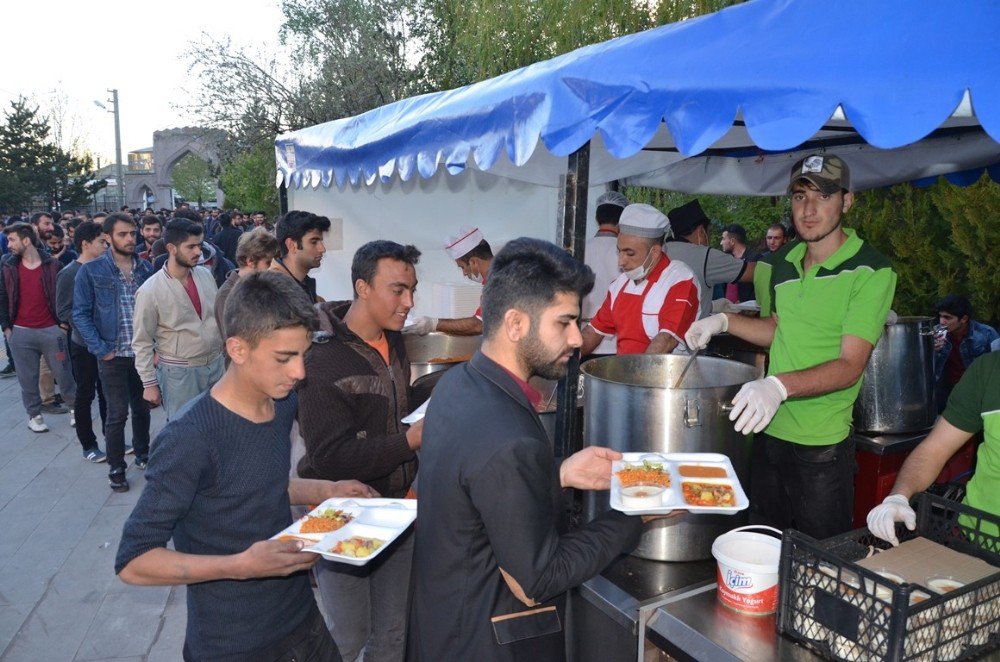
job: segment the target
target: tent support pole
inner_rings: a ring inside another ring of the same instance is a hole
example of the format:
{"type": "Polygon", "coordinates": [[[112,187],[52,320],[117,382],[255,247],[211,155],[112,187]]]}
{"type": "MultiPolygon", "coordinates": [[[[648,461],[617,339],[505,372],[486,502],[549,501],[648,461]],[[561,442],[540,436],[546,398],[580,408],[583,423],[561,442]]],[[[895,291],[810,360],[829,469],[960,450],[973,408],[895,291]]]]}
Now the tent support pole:
{"type": "Polygon", "coordinates": [[[282,215],[286,214],[288,210],[288,193],[286,184],[283,181],[279,187],[279,213],[282,215]]]}
{"type": "MultiPolygon", "coordinates": [[[[568,157],[568,166],[565,185],[565,199],[562,237],[564,246],[573,256],[582,261],[584,257],[587,221],[587,196],[589,187],[590,147],[589,141],[568,157]]],[[[567,457],[583,447],[582,430],[577,415],[578,378],[580,357],[576,352],[569,362],[566,377],[559,381],[557,393],[556,435],[554,450],[556,456],[567,457]]]]}

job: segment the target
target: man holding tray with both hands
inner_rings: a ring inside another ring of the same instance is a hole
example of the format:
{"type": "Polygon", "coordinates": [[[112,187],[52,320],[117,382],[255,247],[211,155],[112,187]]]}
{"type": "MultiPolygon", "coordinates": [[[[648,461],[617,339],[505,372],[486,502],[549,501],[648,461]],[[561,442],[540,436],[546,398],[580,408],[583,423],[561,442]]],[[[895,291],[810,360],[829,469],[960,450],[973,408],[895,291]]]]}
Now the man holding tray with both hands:
{"type": "Polygon", "coordinates": [[[241,278],[226,305],[226,350],[232,360],[224,376],[211,390],[197,397],[159,433],[146,476],[147,484],[123,530],[114,569],[125,583],[144,585],[187,585],[187,621],[184,660],[294,660],[338,661],[342,659],[316,605],[306,572],[320,556],[300,551],[304,542],[267,539],[291,523],[290,504],[316,504],[333,497],[378,497],[377,492],[358,481],[289,479],[290,458],[289,435],[298,404],[293,386],[304,377],[304,356],[317,326],[317,314],[301,288],[292,279],[278,273],[262,272],[241,278]],[[172,538],[175,550],[166,548],[172,538]]]}
{"type": "MultiPolygon", "coordinates": [[[[417,281],[415,269],[421,253],[414,247],[378,239],[360,246],[352,260],[351,275],[354,297],[350,303],[317,303],[320,329],[306,358],[306,379],[298,386],[300,430],[306,451],[298,466],[298,475],[309,478],[343,479],[357,478],[373,485],[385,498],[405,498],[416,477],[423,422],[407,427],[400,420],[409,413],[410,365],[400,331],[412,307],[417,281]]],[[[414,540],[413,531],[406,531],[369,564],[359,567],[323,560],[314,568],[320,595],[331,624],[331,631],[346,660],[354,661],[362,652],[365,662],[402,662],[405,652],[410,579],[414,540]]]]}

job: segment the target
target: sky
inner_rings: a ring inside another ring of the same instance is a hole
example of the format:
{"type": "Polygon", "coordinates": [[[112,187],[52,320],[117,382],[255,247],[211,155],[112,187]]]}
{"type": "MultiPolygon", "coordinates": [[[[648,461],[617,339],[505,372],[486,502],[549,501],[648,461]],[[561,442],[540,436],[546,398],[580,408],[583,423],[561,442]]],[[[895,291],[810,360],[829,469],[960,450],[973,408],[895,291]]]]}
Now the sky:
{"type": "Polygon", "coordinates": [[[29,0],[3,3],[3,23],[10,29],[4,30],[4,62],[0,69],[0,104],[5,112],[19,95],[27,96],[48,112],[60,96],[66,101],[65,134],[99,157],[103,165],[114,161],[114,115],[95,106],[94,99],[111,108],[109,89],[117,88],[119,97],[123,161],[129,151],[152,146],[154,130],[194,125],[193,119],[171,104],[198,91],[197,81],[188,74],[184,51],[205,32],[215,38],[230,37],[233,44],[253,48],[276,48],[281,21],[280,0],[173,0],[164,3],[145,0],[103,0],[97,4],[72,0],[29,0]]]}

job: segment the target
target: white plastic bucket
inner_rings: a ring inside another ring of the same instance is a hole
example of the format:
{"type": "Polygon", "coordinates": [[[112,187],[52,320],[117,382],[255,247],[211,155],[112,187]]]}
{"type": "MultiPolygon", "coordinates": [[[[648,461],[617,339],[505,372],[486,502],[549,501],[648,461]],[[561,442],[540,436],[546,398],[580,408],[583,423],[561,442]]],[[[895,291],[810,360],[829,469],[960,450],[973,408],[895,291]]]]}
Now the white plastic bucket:
{"type": "Polygon", "coordinates": [[[712,553],[717,561],[718,598],[723,605],[741,612],[756,615],[766,615],[776,612],[778,597],[778,580],[781,543],[781,531],[772,527],[762,526],[744,526],[717,537],[712,546],[712,553]],[[748,529],[765,529],[778,534],[779,538],[757,533],[750,533],[748,529]]]}

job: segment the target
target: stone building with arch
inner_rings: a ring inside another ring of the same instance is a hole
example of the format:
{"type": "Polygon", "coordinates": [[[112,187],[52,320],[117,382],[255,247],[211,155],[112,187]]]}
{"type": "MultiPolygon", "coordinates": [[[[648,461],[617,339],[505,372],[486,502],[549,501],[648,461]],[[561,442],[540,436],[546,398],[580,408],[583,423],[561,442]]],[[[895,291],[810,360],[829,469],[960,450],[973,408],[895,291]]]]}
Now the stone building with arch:
{"type": "MultiPolygon", "coordinates": [[[[176,196],[172,184],[172,172],[177,163],[187,155],[192,154],[217,166],[219,162],[218,147],[226,135],[223,131],[198,127],[183,127],[156,131],[153,135],[153,146],[131,151],[127,155],[124,175],[125,201],[120,202],[116,180],[117,168],[115,164],[102,167],[95,177],[108,179],[109,185],[95,196],[95,207],[102,209],[118,209],[123,203],[134,209],[159,208],[174,208],[176,196]]],[[[223,193],[216,184],[216,197],[210,206],[222,206],[224,199],[223,193]]]]}

